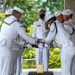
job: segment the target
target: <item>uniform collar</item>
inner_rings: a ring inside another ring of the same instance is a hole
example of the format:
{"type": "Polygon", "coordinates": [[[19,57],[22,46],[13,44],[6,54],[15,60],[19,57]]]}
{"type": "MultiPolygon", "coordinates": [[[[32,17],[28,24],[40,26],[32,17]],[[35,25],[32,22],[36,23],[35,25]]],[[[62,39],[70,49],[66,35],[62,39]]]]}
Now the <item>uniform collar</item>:
{"type": "Polygon", "coordinates": [[[70,21],[74,21],[71,19],[68,20],[63,22],[65,23],[70,21]]]}
{"type": "Polygon", "coordinates": [[[17,18],[12,15],[3,20],[5,21],[5,22],[10,24],[12,22],[15,20],[17,20],[17,18]],[[10,21],[9,22],[9,20],[10,20],[10,21]]]}
{"type": "Polygon", "coordinates": [[[18,20],[17,19],[15,16],[11,15],[11,16],[14,20],[18,20]]]}
{"type": "Polygon", "coordinates": [[[37,21],[41,21],[41,22],[46,20],[44,19],[45,20],[40,19],[37,21]]]}

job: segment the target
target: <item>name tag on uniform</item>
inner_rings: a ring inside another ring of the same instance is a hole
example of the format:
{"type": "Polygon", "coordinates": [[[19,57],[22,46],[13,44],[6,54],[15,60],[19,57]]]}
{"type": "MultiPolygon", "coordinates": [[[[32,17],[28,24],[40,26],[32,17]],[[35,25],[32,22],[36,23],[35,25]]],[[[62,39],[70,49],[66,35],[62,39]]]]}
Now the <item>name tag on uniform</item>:
{"type": "Polygon", "coordinates": [[[42,39],[43,37],[42,27],[39,23],[37,26],[37,38],[42,39]]]}
{"type": "Polygon", "coordinates": [[[37,27],[40,27],[42,25],[37,25],[37,27]]]}

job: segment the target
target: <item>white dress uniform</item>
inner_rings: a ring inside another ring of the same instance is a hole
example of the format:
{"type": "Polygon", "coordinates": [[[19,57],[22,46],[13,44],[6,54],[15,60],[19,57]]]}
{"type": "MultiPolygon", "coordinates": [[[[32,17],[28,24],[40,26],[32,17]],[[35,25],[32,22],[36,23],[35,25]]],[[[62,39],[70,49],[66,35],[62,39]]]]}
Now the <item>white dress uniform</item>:
{"type": "Polygon", "coordinates": [[[12,42],[11,47],[11,57],[12,61],[11,64],[12,62],[11,67],[12,67],[11,70],[11,75],[15,75],[13,74],[16,73],[17,61],[18,54],[19,50],[19,45],[14,42],[12,42]]]}
{"type": "MultiPolygon", "coordinates": [[[[75,22],[74,24],[73,20],[69,19],[69,20],[64,22],[63,24],[66,30],[70,33],[71,37],[71,39],[75,44],[75,22]]],[[[72,63],[71,66],[72,64],[72,69],[71,74],[74,75],[75,75],[75,57],[74,55],[72,63]]]]}
{"type": "Polygon", "coordinates": [[[18,53],[17,62],[15,75],[20,75],[21,72],[22,74],[22,59],[23,61],[22,54],[22,48],[20,46],[18,53]]]}
{"type": "MultiPolygon", "coordinates": [[[[45,42],[45,40],[44,40],[48,33],[48,30],[45,29],[45,22],[47,21],[40,19],[38,21],[34,22],[34,25],[32,37],[36,39],[36,40],[39,39],[42,41],[40,42],[45,42]]],[[[36,66],[40,64],[42,64],[42,61],[44,66],[44,71],[48,71],[48,60],[49,54],[48,56],[49,50],[50,49],[46,49],[43,47],[43,43],[40,43],[39,46],[39,48],[36,48],[36,66]]]]}
{"type": "Polygon", "coordinates": [[[18,39],[17,44],[18,42],[19,48],[17,59],[17,62],[15,75],[20,75],[20,74],[22,71],[22,58],[23,60],[22,55],[22,51],[24,50],[22,50],[25,45],[25,40],[22,40],[24,39],[19,36],[18,39]]]}
{"type": "Polygon", "coordinates": [[[11,66],[13,67],[13,71],[11,68],[11,75],[15,75],[13,74],[17,75],[20,75],[20,71],[22,68],[21,69],[22,63],[21,64],[22,59],[21,61],[22,55],[22,48],[25,42],[19,35],[13,42],[12,40],[11,49],[11,56],[12,62],[11,66]]]}
{"type": "MultiPolygon", "coordinates": [[[[63,15],[67,15],[71,18],[63,23],[63,24],[66,30],[70,33],[71,37],[71,39],[75,44],[75,24],[73,20],[71,19],[73,14],[73,12],[69,9],[67,9],[62,12],[63,15]]],[[[72,65],[72,68],[71,75],[75,75],[75,57],[74,55],[72,62],[71,67],[72,65]]]]}
{"type": "Polygon", "coordinates": [[[33,44],[35,44],[35,41],[30,37],[26,34],[26,32],[23,30],[23,28],[22,28],[21,24],[17,21],[17,18],[13,16],[11,16],[5,19],[3,24],[2,23],[1,32],[0,32],[0,75],[10,75],[10,71],[11,69],[10,69],[10,63],[11,63],[11,52],[10,52],[11,51],[10,48],[11,48],[11,42],[12,42],[12,40],[14,40],[15,38],[17,38],[18,35],[21,36],[23,39],[33,44]],[[13,22],[14,21],[14,22],[13,22]],[[12,22],[13,22],[13,23],[12,22]]]}
{"type": "Polygon", "coordinates": [[[71,72],[72,68],[71,68],[72,66],[71,66],[72,59],[75,54],[75,47],[74,47],[74,43],[70,40],[70,34],[67,32],[62,25],[63,24],[56,20],[55,22],[56,22],[56,26],[55,25],[54,23],[51,25],[51,27],[50,27],[50,31],[47,37],[47,36],[45,41],[46,41],[46,43],[50,43],[54,39],[58,45],[58,46],[61,46],[60,58],[61,58],[61,75],[71,75],[70,71],[71,72]],[[56,34],[56,31],[57,31],[57,34],[56,34]],[[57,28],[56,27],[57,26],[57,28]],[[58,29],[56,30],[56,29],[58,29]]]}

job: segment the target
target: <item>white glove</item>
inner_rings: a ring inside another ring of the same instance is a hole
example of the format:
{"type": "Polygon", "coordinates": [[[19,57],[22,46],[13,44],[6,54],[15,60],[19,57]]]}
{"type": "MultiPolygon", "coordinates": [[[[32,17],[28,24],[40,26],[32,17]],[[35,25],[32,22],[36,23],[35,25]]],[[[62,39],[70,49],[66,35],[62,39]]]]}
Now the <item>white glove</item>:
{"type": "Polygon", "coordinates": [[[45,44],[44,47],[47,48],[48,46],[48,44],[45,44]]]}
{"type": "Polygon", "coordinates": [[[28,49],[29,48],[32,48],[31,44],[27,44],[28,49]]]}

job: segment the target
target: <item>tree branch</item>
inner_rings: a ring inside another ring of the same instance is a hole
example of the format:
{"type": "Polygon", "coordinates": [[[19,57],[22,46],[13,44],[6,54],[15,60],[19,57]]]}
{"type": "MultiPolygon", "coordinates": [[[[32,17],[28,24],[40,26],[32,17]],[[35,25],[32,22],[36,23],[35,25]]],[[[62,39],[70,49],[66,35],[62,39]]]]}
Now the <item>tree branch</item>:
{"type": "Polygon", "coordinates": [[[4,13],[6,8],[7,0],[4,0],[2,9],[1,13],[4,13]]]}

